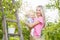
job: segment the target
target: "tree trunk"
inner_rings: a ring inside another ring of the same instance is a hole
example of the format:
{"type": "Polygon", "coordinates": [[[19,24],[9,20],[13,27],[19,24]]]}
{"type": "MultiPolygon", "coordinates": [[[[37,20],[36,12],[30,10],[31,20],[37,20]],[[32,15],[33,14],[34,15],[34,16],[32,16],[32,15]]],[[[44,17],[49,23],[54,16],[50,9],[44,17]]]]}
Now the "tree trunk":
{"type": "Polygon", "coordinates": [[[20,24],[19,18],[18,15],[18,9],[15,14],[16,16],[17,23],[18,27],[18,31],[20,35],[20,40],[24,40],[21,27],[20,24]]]}
{"type": "Polygon", "coordinates": [[[4,34],[3,35],[3,40],[8,40],[7,28],[6,25],[6,19],[4,13],[3,14],[4,10],[2,8],[2,13],[3,13],[2,16],[2,25],[4,34]]]}

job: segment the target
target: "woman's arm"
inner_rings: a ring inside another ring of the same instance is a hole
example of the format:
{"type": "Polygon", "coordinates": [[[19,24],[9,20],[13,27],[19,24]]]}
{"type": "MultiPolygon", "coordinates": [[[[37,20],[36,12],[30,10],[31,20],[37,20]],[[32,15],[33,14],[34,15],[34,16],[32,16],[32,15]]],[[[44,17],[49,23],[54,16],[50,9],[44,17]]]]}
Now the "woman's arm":
{"type": "Polygon", "coordinates": [[[29,23],[25,22],[25,24],[31,28],[32,28],[36,25],[40,23],[38,20],[33,23],[29,23]]]}

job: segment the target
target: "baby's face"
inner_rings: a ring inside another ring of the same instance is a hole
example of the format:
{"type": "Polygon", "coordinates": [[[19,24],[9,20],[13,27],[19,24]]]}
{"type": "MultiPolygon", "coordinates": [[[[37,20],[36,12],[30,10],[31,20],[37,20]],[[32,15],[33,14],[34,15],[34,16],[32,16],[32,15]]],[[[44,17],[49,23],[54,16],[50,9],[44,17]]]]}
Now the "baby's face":
{"type": "Polygon", "coordinates": [[[36,18],[35,17],[34,13],[30,13],[30,15],[28,15],[32,18],[36,18]]]}

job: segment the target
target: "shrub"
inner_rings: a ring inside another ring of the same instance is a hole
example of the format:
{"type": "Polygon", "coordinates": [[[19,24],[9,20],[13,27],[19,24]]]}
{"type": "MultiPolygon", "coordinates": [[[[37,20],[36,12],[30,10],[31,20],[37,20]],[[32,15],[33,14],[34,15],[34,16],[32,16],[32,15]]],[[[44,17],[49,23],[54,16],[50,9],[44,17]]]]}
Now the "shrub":
{"type": "Polygon", "coordinates": [[[46,26],[48,27],[44,28],[43,32],[42,32],[45,37],[45,40],[60,40],[60,22],[58,23],[54,24],[56,23],[48,23],[50,24],[46,26]]]}

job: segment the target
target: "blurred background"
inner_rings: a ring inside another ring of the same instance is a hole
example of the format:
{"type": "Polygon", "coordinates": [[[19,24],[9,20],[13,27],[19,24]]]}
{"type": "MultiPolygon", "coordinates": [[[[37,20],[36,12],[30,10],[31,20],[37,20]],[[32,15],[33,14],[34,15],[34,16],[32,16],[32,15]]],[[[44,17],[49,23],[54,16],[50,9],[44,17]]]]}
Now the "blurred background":
{"type": "MultiPolygon", "coordinates": [[[[41,5],[42,5],[44,10],[45,16],[45,21],[46,19],[45,23],[46,23],[45,27],[42,31],[42,38],[46,40],[60,40],[60,0],[0,0],[0,40],[4,39],[3,38],[3,32],[4,34],[3,29],[2,22],[3,18],[2,20],[2,14],[4,13],[7,19],[8,18],[15,20],[16,19],[15,14],[16,10],[18,10],[18,17],[20,21],[20,25],[22,26],[20,26],[22,30],[22,35],[23,33],[24,40],[29,40],[29,31],[25,24],[24,25],[24,21],[22,21],[26,19],[25,15],[27,12],[27,11],[31,10],[36,11],[36,6],[41,5]]],[[[8,22],[7,21],[7,26],[9,30],[8,31],[10,30],[11,31],[9,28],[15,28],[15,31],[12,33],[17,34],[18,33],[18,29],[16,23],[8,22]]],[[[19,40],[19,37],[15,36],[17,37],[9,37],[9,40],[19,40]]]]}

